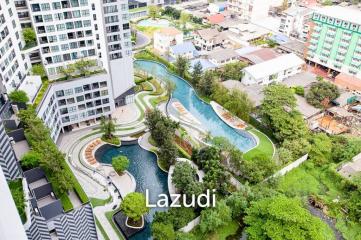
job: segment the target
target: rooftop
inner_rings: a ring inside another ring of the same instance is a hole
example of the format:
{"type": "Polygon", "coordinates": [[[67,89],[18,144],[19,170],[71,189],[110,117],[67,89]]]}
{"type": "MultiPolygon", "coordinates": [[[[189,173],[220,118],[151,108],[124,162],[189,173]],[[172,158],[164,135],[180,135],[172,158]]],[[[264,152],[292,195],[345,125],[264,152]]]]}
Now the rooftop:
{"type": "Polygon", "coordinates": [[[209,22],[209,23],[213,24],[217,24],[223,22],[225,18],[222,14],[217,14],[209,16],[207,18],[209,22]]]}
{"type": "Polygon", "coordinates": [[[316,12],[323,15],[329,16],[342,20],[349,22],[355,23],[361,25],[361,22],[360,11],[356,9],[346,7],[334,6],[327,6],[320,8],[316,8],[316,12]]]}
{"type": "Polygon", "coordinates": [[[218,62],[226,60],[232,58],[237,58],[238,56],[237,52],[235,50],[228,48],[226,49],[221,49],[212,51],[208,56],[209,59],[213,59],[217,61],[218,62]]]}
{"type": "Polygon", "coordinates": [[[278,55],[274,50],[267,48],[262,48],[260,49],[256,49],[255,51],[249,52],[245,54],[240,54],[241,57],[255,64],[256,64],[273,59],[279,56],[278,55]]]}
{"type": "Polygon", "coordinates": [[[207,41],[216,40],[221,40],[225,39],[225,35],[224,37],[223,34],[216,29],[211,28],[209,29],[205,29],[197,30],[196,33],[197,34],[203,39],[207,41]]]}
{"type": "Polygon", "coordinates": [[[304,64],[304,61],[293,53],[289,53],[291,54],[282,55],[278,57],[261,63],[244,68],[244,71],[249,73],[251,75],[256,79],[258,79],[269,76],[289,68],[295,67],[304,64]]]}
{"type": "Polygon", "coordinates": [[[287,52],[294,52],[300,54],[300,55],[304,53],[305,48],[305,44],[302,42],[298,40],[290,40],[290,41],[283,43],[278,46],[278,48],[287,52]]]}
{"type": "Polygon", "coordinates": [[[312,9],[300,6],[294,6],[290,8],[289,8],[282,13],[292,16],[295,16],[300,14],[303,15],[312,13],[313,11],[312,9]]]}
{"type": "Polygon", "coordinates": [[[343,88],[348,88],[346,89],[361,91],[361,79],[351,75],[343,73],[338,74],[335,79],[335,84],[343,88]]]}
{"type": "Polygon", "coordinates": [[[189,52],[195,52],[196,50],[192,42],[188,41],[186,42],[172,46],[170,47],[171,51],[175,54],[181,54],[189,52]]]}
{"type": "Polygon", "coordinates": [[[200,62],[200,63],[202,66],[202,70],[205,71],[209,69],[213,69],[217,67],[216,66],[208,60],[206,59],[194,59],[190,61],[191,68],[193,68],[196,63],[200,62]]]}
{"type": "Polygon", "coordinates": [[[164,27],[166,28],[162,28],[156,31],[155,33],[159,33],[163,35],[174,36],[181,34],[183,33],[177,29],[173,27],[164,27]]]}

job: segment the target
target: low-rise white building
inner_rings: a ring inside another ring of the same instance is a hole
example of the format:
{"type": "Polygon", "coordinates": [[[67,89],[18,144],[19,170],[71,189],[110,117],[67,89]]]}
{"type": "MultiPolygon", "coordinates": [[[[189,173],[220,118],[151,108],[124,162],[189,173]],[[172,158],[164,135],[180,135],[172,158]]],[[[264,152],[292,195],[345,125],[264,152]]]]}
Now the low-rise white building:
{"type": "Polygon", "coordinates": [[[305,7],[293,6],[282,13],[280,26],[279,27],[279,31],[289,37],[294,37],[300,40],[305,41],[307,40],[307,36],[310,28],[309,22],[312,16],[313,10],[305,7]]]}
{"type": "Polygon", "coordinates": [[[199,49],[208,51],[212,51],[213,49],[221,47],[228,39],[225,33],[224,32],[220,32],[216,29],[210,28],[212,29],[203,29],[196,31],[195,32],[194,43],[199,49]]]}
{"type": "MultiPolygon", "coordinates": [[[[112,91],[110,74],[102,73],[80,78],[74,79],[67,81],[60,81],[50,84],[44,96],[42,101],[38,106],[36,110],[38,115],[50,130],[51,138],[56,142],[61,132],[70,131],[74,129],[88,126],[93,124],[103,116],[108,116],[114,111],[115,107],[112,91]]],[[[135,99],[128,99],[129,102],[135,99]]]]}
{"type": "Polygon", "coordinates": [[[175,45],[183,43],[183,33],[177,29],[173,27],[169,27],[165,28],[162,28],[154,32],[154,49],[159,52],[161,53],[165,53],[169,51],[169,47],[175,45]]]}
{"type": "Polygon", "coordinates": [[[180,56],[188,59],[192,59],[198,56],[198,53],[194,46],[192,42],[188,41],[186,42],[172,46],[169,49],[169,55],[174,59],[175,59],[180,56]]]}
{"type": "Polygon", "coordinates": [[[286,55],[282,55],[276,58],[254,65],[244,68],[243,71],[244,75],[242,79],[242,83],[246,85],[259,84],[263,85],[264,84],[269,84],[275,82],[280,82],[289,77],[301,72],[302,71],[302,67],[305,63],[303,60],[292,53],[286,55]]]}
{"type": "Polygon", "coordinates": [[[208,60],[212,63],[217,66],[222,66],[226,64],[231,63],[238,61],[239,57],[239,56],[235,50],[231,49],[219,49],[221,50],[216,50],[211,52],[208,56],[208,60]]]}

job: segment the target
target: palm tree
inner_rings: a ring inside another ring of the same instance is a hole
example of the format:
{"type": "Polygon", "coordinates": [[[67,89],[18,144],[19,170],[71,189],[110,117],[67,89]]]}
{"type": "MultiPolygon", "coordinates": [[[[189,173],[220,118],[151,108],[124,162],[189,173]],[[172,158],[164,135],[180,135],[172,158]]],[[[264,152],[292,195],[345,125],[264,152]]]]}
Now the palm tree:
{"type": "Polygon", "coordinates": [[[107,119],[103,116],[101,119],[101,125],[100,123],[101,131],[104,132],[103,136],[107,139],[112,139],[114,135],[115,131],[115,127],[114,120],[113,120],[110,115],[107,119]]]}

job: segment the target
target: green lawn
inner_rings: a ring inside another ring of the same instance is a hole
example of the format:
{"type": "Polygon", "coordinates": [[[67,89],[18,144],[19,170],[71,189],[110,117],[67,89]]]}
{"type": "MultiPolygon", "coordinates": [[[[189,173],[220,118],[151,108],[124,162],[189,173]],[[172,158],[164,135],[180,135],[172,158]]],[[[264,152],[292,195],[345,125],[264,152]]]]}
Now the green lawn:
{"type": "Polygon", "coordinates": [[[105,231],[103,227],[100,223],[98,219],[95,217],[95,220],[96,224],[102,235],[105,240],[110,240],[110,239],[105,231]]]}
{"type": "Polygon", "coordinates": [[[25,203],[24,193],[21,179],[19,179],[17,180],[9,181],[9,187],[16,206],[19,213],[21,219],[23,223],[26,222],[25,203]]]}
{"type": "Polygon", "coordinates": [[[110,223],[113,229],[116,233],[118,235],[119,239],[125,239],[121,233],[120,232],[120,231],[113,221],[112,217],[115,212],[119,210],[115,210],[115,211],[106,212],[105,215],[108,220],[110,223]]]}
{"type": "Polygon", "coordinates": [[[262,153],[267,155],[268,156],[272,157],[274,153],[274,150],[273,145],[271,141],[265,134],[254,128],[248,131],[250,132],[257,136],[259,140],[259,144],[256,147],[245,153],[244,154],[244,158],[248,160],[252,159],[255,156],[262,153]]]}
{"type": "Polygon", "coordinates": [[[111,201],[112,197],[111,199],[111,196],[110,196],[106,199],[90,198],[90,201],[93,207],[94,208],[98,206],[103,206],[111,201]]]}
{"type": "MultiPolygon", "coordinates": [[[[228,223],[221,227],[215,230],[214,233],[204,234],[201,233],[199,229],[200,228],[197,228],[193,231],[192,232],[197,240],[201,240],[205,239],[210,240],[225,240],[232,236],[236,234],[240,226],[239,225],[236,221],[231,221],[233,222],[228,223]]],[[[240,237],[236,238],[233,239],[240,239],[240,237]]]]}

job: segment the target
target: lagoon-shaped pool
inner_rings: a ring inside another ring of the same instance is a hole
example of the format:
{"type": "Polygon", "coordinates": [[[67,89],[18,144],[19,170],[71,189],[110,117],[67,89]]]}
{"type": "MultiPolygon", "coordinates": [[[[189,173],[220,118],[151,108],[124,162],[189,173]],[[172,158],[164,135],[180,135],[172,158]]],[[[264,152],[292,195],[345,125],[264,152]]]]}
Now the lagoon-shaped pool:
{"type": "MultiPolygon", "coordinates": [[[[136,181],[136,191],[145,194],[145,190],[149,189],[149,195],[150,203],[156,203],[159,194],[168,194],[167,174],[160,169],[157,164],[157,158],[154,153],[144,150],[137,144],[133,144],[129,145],[123,145],[120,147],[115,147],[108,145],[102,146],[96,153],[96,160],[102,163],[111,164],[112,158],[121,155],[127,156],[130,162],[128,170],[134,177],[136,181]]],[[[165,208],[159,208],[155,207],[150,209],[150,212],[145,217],[145,229],[129,238],[132,240],[144,240],[151,239],[151,232],[150,225],[153,219],[153,216],[156,211],[165,211],[165,208]]]]}
{"type": "Polygon", "coordinates": [[[168,20],[164,19],[153,19],[147,18],[149,19],[145,19],[138,22],[137,25],[143,27],[167,27],[171,24],[170,23],[168,20]]]}
{"type": "Polygon", "coordinates": [[[247,131],[237,130],[229,126],[221,120],[210,105],[204,102],[199,98],[190,84],[181,78],[168,72],[165,66],[156,62],[145,60],[137,60],[133,63],[135,68],[153,74],[160,79],[168,79],[175,83],[176,87],[173,93],[172,97],[180,101],[185,108],[202,123],[202,128],[205,130],[210,132],[212,136],[221,136],[226,138],[233,144],[238,147],[241,151],[246,152],[255,146],[256,142],[253,136],[249,133],[247,131]]]}

